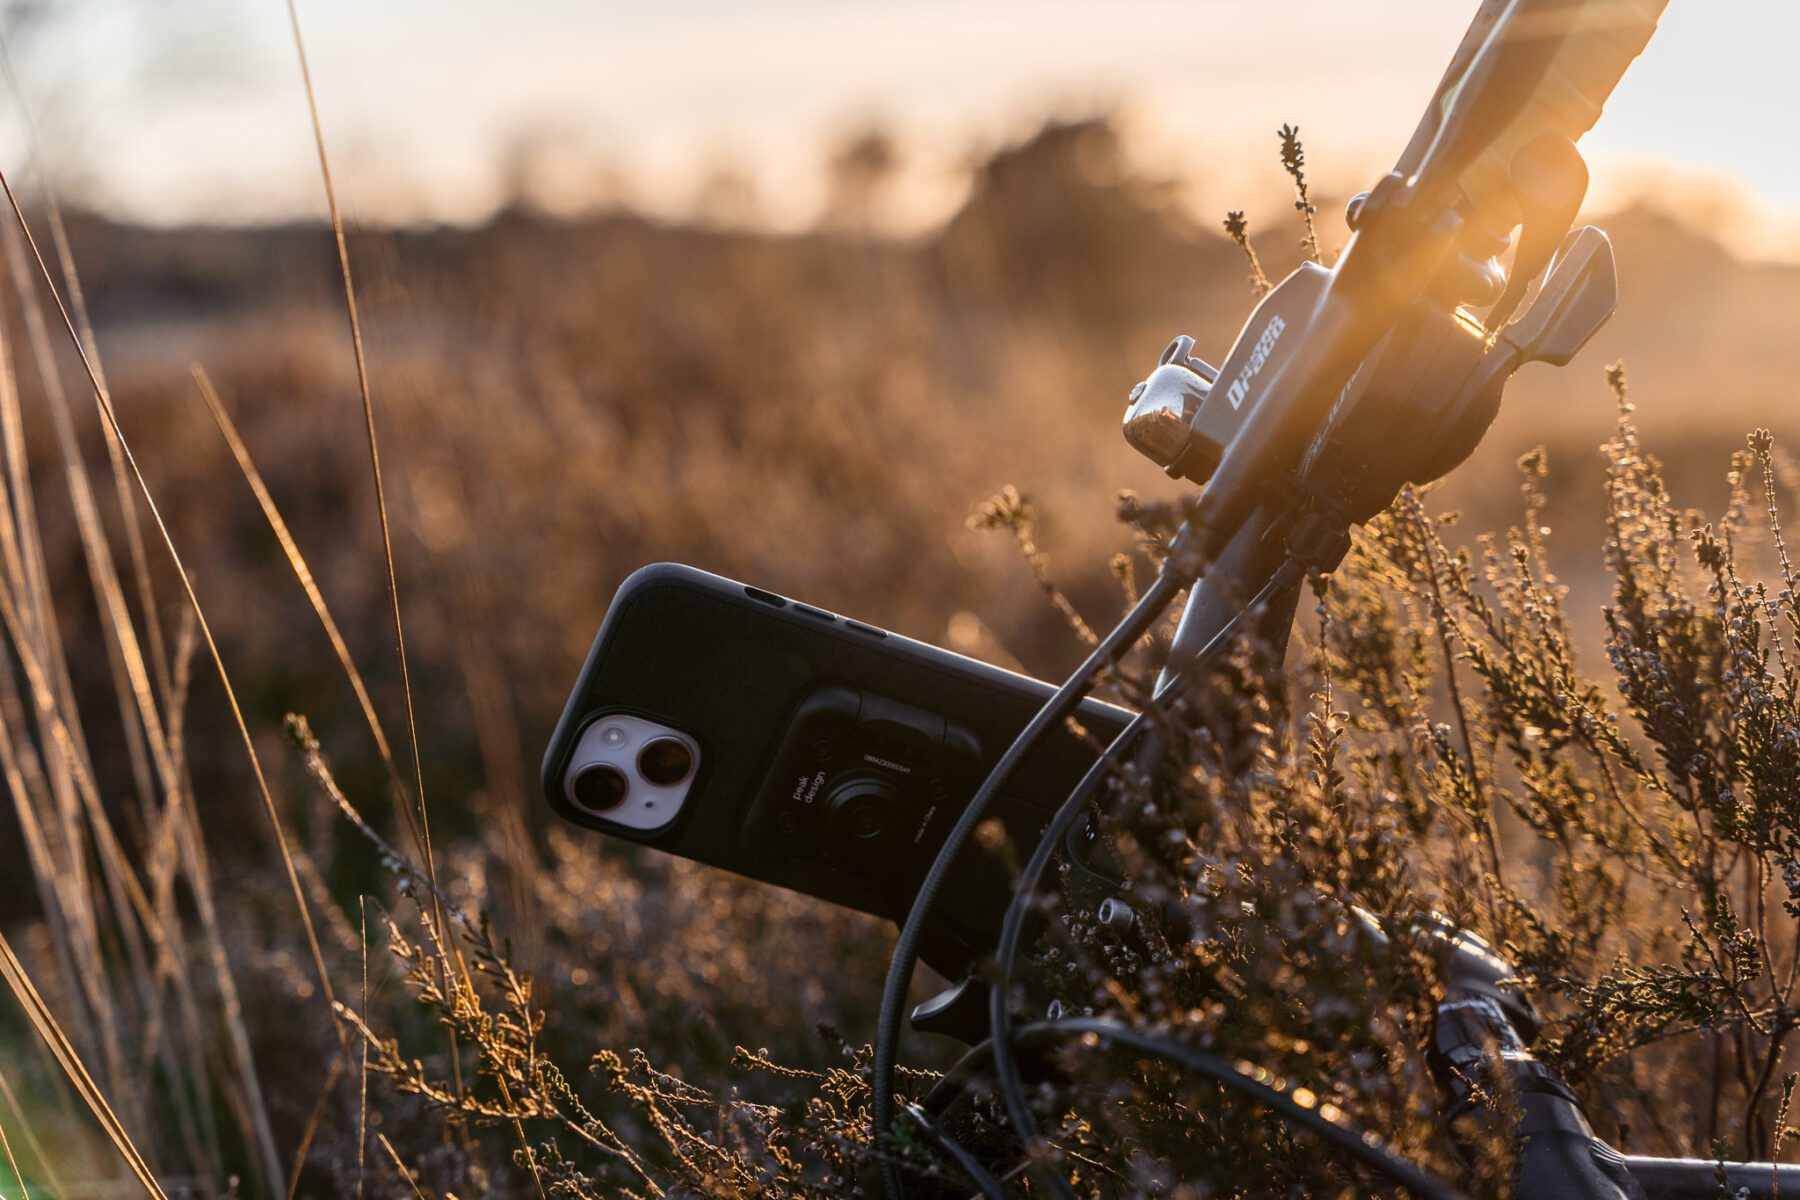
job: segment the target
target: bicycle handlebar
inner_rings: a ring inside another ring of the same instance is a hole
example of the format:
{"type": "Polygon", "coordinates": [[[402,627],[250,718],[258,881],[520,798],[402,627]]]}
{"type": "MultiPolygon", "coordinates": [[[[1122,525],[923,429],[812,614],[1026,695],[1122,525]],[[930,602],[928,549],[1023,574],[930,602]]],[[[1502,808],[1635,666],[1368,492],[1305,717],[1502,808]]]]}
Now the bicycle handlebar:
{"type": "MultiPolygon", "coordinates": [[[[1155,586],[1000,758],[945,840],[902,928],[883,993],[873,1068],[873,1127],[880,1137],[892,1127],[897,1044],[918,933],[937,895],[936,885],[1010,770],[1059,716],[1057,704],[1089,686],[1098,671],[1158,617],[1162,605],[1204,573],[1171,648],[1168,683],[1186,683],[1227,617],[1218,602],[1243,601],[1230,587],[1278,558],[1328,570],[1348,547],[1348,527],[1383,507],[1406,482],[1425,482],[1444,457],[1357,459],[1346,474],[1315,473],[1319,445],[1344,457],[1343,444],[1319,441],[1371,416],[1397,393],[1361,386],[1387,369],[1395,381],[1433,396],[1431,436],[1444,440],[1486,422],[1509,373],[1530,357],[1461,313],[1457,305],[1481,294],[1511,313],[1488,256],[1524,221],[1523,246],[1539,245],[1541,259],[1520,250],[1521,271],[1534,278],[1571,224],[1586,178],[1576,155],[1579,186],[1557,189],[1533,211],[1521,198],[1512,173],[1520,152],[1547,138],[1561,140],[1562,166],[1652,32],[1667,0],[1485,0],[1395,172],[1360,203],[1349,243],[1333,268],[1309,265],[1288,278],[1252,315],[1220,371],[1188,358],[1179,340],[1162,365],[1181,376],[1180,395],[1139,387],[1132,410],[1144,421],[1145,449],[1171,472],[1208,484],[1173,540],[1155,586]],[[1340,495],[1314,487],[1315,476],[1342,487],[1340,495]],[[1276,484],[1296,484],[1298,508],[1276,484]],[[1249,538],[1261,526],[1286,538],[1249,538]]],[[[1500,1060],[1516,1078],[1529,1136],[1519,1194],[1527,1200],[1637,1200],[1634,1161],[1658,1182],[1657,1196],[1694,1195],[1692,1166],[1676,1160],[1626,1160],[1594,1140],[1573,1093],[1513,1035],[1513,1057],[1500,1060]]],[[[1566,246],[1569,267],[1559,285],[1553,352],[1573,351],[1612,309],[1583,264],[1612,266],[1603,237],[1566,246]]],[[[1478,1023],[1458,1029],[1454,1015],[1435,1050],[1463,1069],[1480,1065],[1520,1012],[1470,984],[1478,1023]]],[[[1005,989],[995,995],[994,1049],[1011,1118],[1030,1154],[1040,1142],[1010,1066],[1012,1033],[1005,989]]],[[[880,1171],[890,1200],[903,1194],[898,1163],[883,1158],[880,1171]]],[[[1767,1171],[1800,1194],[1800,1172],[1767,1171]]],[[[1052,1191],[1067,1193],[1066,1182],[1049,1176],[1052,1191]]],[[[1269,607],[1291,615],[1290,597],[1269,607]]]]}
{"type": "Polygon", "coordinates": [[[1782,1196],[1800,1196],[1800,1165],[1766,1163],[1723,1163],[1706,1160],[1623,1156],[1620,1160],[1647,1200],[1715,1200],[1721,1193],[1721,1186],[1735,1200],[1778,1200],[1782,1196]]]}
{"type": "MultiPolygon", "coordinates": [[[[1432,104],[1395,165],[1402,176],[1416,175],[1440,135],[1452,105],[1468,110],[1466,90],[1477,81],[1478,59],[1496,34],[1503,40],[1534,44],[1520,49],[1525,57],[1538,58],[1532,49],[1549,51],[1529,78],[1519,73],[1492,83],[1513,93],[1511,118],[1493,123],[1482,144],[1457,165],[1456,179],[1465,212],[1496,237],[1503,237],[1520,223],[1522,215],[1511,177],[1512,159],[1524,146],[1549,133],[1576,141],[1592,127],[1626,70],[1647,45],[1668,0],[1484,0],[1435,92],[1432,104]]],[[[1492,114],[1494,107],[1484,103],[1473,106],[1492,114]]]]}

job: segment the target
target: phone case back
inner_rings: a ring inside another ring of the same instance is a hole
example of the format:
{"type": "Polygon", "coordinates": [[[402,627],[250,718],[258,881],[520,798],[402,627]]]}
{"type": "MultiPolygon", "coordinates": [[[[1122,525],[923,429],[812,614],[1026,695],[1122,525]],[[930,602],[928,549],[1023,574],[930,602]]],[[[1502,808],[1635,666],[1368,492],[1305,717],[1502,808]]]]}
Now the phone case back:
{"type": "MultiPolygon", "coordinates": [[[[614,599],[546,755],[542,784],[552,806],[568,819],[750,877],[861,910],[899,918],[916,891],[917,883],[981,777],[1054,690],[1041,682],[684,566],[660,563],[632,574],[614,599]],[[901,839],[890,837],[874,861],[834,860],[789,844],[779,809],[790,785],[772,778],[796,721],[822,720],[817,710],[845,711],[847,694],[871,705],[941,718],[957,766],[936,770],[936,791],[901,839]],[[623,830],[570,804],[562,780],[576,739],[592,720],[604,713],[627,713],[672,725],[697,740],[701,757],[694,785],[679,815],[660,831],[623,830]]],[[[1046,737],[991,810],[1019,845],[1028,845],[1095,758],[1092,745],[1060,729],[1046,737]]],[[[965,850],[944,891],[946,916],[966,950],[978,949],[996,929],[1010,893],[1010,871],[973,844],[965,850]]],[[[1093,739],[1108,742],[1130,718],[1124,710],[1089,701],[1078,714],[1093,739]]]]}

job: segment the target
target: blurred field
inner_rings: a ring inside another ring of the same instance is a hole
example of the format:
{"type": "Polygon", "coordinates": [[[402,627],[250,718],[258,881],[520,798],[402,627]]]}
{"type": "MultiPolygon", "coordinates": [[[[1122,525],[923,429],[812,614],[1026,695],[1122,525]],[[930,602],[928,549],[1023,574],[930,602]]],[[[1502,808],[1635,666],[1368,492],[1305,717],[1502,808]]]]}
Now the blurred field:
{"type": "MultiPolygon", "coordinates": [[[[1119,488],[1166,495],[1170,485],[1117,437],[1124,394],[1174,333],[1190,332],[1217,362],[1250,303],[1241,253],[1216,227],[1179,211],[1167,186],[1127,174],[1105,121],[1052,126],[980,167],[966,205],[942,230],[899,242],[847,222],[780,238],[709,222],[670,226],[626,212],[554,219],[520,205],[478,229],[354,231],[376,405],[390,479],[431,817],[461,892],[511,918],[521,956],[595,1045],[661,1039],[701,1070],[769,1031],[760,1015],[798,995],[776,1033],[798,1055],[813,1021],[864,1022],[878,950],[861,924],[665,863],[598,857],[591,839],[554,832],[534,791],[537,756],[614,587],[646,561],[681,559],[937,643],[1055,673],[1079,651],[1005,540],[964,527],[970,507],[1007,482],[1034,498],[1053,571],[1096,625],[1120,607],[1106,557],[1131,543],[1111,513],[1119,488]],[[835,991],[808,973],[818,939],[843,948],[835,991]],[[602,982],[622,954],[638,963],[631,987],[602,982]],[[675,939],[689,956],[641,975],[675,939]]],[[[327,229],[144,229],[74,214],[69,232],[122,423],[170,520],[275,774],[275,796],[347,922],[372,887],[371,856],[315,798],[278,738],[284,713],[306,713],[354,799],[391,831],[384,772],[323,634],[194,387],[190,363],[216,381],[398,738],[400,695],[357,392],[327,229]]],[[[1493,435],[1434,503],[1464,509],[1470,535],[1517,519],[1513,460],[1537,443],[1550,446],[1555,557],[1591,611],[1599,525],[1599,443],[1614,419],[1600,367],[1626,359],[1649,448],[1669,462],[1678,501],[1719,506],[1725,460],[1752,425],[1784,428],[1800,343],[1788,329],[1800,300],[1800,269],[1734,260],[1703,227],[1640,209],[1600,218],[1618,246],[1623,294],[1619,315],[1572,368],[1523,374],[1493,435]]],[[[305,968],[294,945],[266,942],[288,920],[263,821],[209,669],[197,661],[187,750],[202,829],[225,885],[262,1062],[279,1076],[325,1052],[322,1032],[282,1042],[281,1019],[303,1007],[305,968]]],[[[20,383],[45,552],[102,794],[129,831],[133,783],[79,541],[44,412],[45,386],[20,360],[20,383]]],[[[1250,213],[1258,250],[1272,274],[1294,265],[1301,233],[1291,211],[1250,213]]],[[[37,891],[22,870],[2,884],[8,930],[39,951],[37,891]]],[[[183,602],[154,543],[158,627],[177,645],[183,602]]],[[[281,1145],[291,1146],[318,1085],[312,1080],[272,1102],[281,1145]]],[[[108,469],[91,406],[72,405],[95,478],[108,469]]],[[[17,300],[3,314],[13,347],[29,344],[17,300]]],[[[327,923],[334,950],[353,957],[359,934],[327,923]]],[[[16,862],[20,832],[0,816],[0,847],[16,862]]],[[[65,387],[81,397],[74,358],[58,350],[65,387]]],[[[101,505],[117,546],[124,526],[110,495],[101,505]]],[[[0,1042],[26,1036],[9,1015],[0,1042]]]]}
{"type": "MultiPolygon", "coordinates": [[[[1216,361],[1248,308],[1242,257],[1217,229],[1177,210],[1164,187],[1123,175],[1105,124],[1053,127],[983,167],[966,207],[940,232],[900,243],[835,229],[794,237],[651,223],[627,213],[554,220],[517,209],[478,229],[356,234],[377,399],[401,483],[406,581],[429,678],[455,681],[457,630],[482,629],[519,711],[518,737],[533,752],[614,586],[634,567],[662,557],[694,562],[942,642],[956,613],[970,610],[1035,671],[1051,671],[1073,651],[1005,544],[962,527],[968,508],[1002,483],[1016,483],[1037,501],[1057,573],[1099,617],[1114,603],[1104,553],[1127,545],[1110,512],[1118,488],[1169,489],[1116,435],[1123,394],[1174,332],[1190,332],[1216,361]]],[[[212,372],[371,672],[383,671],[381,603],[352,372],[328,235],[320,229],[147,231],[87,221],[73,235],[123,410],[212,589],[260,598],[228,621],[239,670],[280,690],[269,702],[328,714],[341,700],[329,660],[310,681],[288,637],[311,638],[305,608],[192,392],[190,361],[212,372]]],[[[1754,425],[1782,426],[1800,346],[1786,329],[1800,294],[1800,268],[1737,262],[1701,229],[1644,209],[1599,217],[1617,244],[1623,292],[1619,315],[1569,369],[1528,368],[1489,440],[1440,495],[1481,530],[1513,518],[1513,459],[1538,443],[1552,449],[1554,498],[1575,555],[1588,556],[1601,441],[1614,419],[1599,367],[1625,359],[1647,439],[1698,503],[1718,500],[1725,457],[1754,425]]],[[[1276,272],[1298,259],[1298,223],[1278,211],[1249,214],[1262,258],[1276,272]]],[[[434,729],[467,729],[454,685],[435,691],[434,729]]],[[[438,736],[442,770],[458,765],[454,738],[438,736]]]]}

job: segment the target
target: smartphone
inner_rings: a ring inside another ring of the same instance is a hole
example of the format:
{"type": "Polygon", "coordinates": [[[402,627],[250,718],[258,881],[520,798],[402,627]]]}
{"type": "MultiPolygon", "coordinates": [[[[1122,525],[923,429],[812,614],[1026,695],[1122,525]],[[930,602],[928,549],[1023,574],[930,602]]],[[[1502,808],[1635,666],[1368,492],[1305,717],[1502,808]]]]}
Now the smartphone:
{"type": "MultiPolygon", "coordinates": [[[[558,814],[581,825],[848,907],[901,921],[946,836],[992,764],[1055,689],[1042,682],[682,564],[656,564],[633,573],[616,594],[550,742],[543,765],[544,794],[558,814]]],[[[973,839],[958,858],[923,944],[924,958],[939,972],[954,978],[993,948],[1010,895],[1018,847],[1029,847],[1096,756],[1090,742],[1066,729],[1046,736],[989,810],[1008,832],[1012,859],[989,839],[973,839]]],[[[1123,709],[1089,700],[1076,716],[1090,738],[1108,743],[1132,717],[1123,709]]]]}

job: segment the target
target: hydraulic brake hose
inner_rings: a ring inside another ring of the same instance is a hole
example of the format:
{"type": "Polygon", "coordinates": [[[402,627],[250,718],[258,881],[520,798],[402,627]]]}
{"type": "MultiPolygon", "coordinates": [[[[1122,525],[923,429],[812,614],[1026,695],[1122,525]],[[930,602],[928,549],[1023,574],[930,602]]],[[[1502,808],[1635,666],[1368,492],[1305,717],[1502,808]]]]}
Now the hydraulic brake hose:
{"type": "Polygon", "coordinates": [[[964,1147],[946,1132],[917,1104],[909,1103],[902,1109],[963,1172],[975,1185],[985,1200],[1007,1200],[1002,1183],[964,1147]]]}
{"type": "MultiPolygon", "coordinates": [[[[928,870],[899,933],[884,986],[876,1039],[873,1078],[873,1135],[878,1141],[891,1131],[895,1114],[894,1077],[905,1004],[924,928],[954,860],[984,816],[993,798],[1044,734],[1067,718],[1091,691],[1101,672],[1111,665],[1149,629],[1189,581],[1185,573],[1168,565],[1124,618],[1035,715],[1000,758],[963,811],[928,870]]],[[[898,1166],[884,1155],[880,1164],[889,1200],[899,1200],[903,1192],[898,1166]]]]}
{"type": "Polygon", "coordinates": [[[1053,1044],[1091,1039],[1131,1049],[1172,1063],[1233,1090],[1295,1124],[1305,1126],[1365,1166],[1395,1181],[1420,1200],[1464,1200],[1460,1192],[1423,1168],[1387,1149],[1376,1137],[1329,1119],[1319,1109],[1301,1104],[1291,1096],[1259,1080],[1216,1055],[1181,1042],[1104,1019],[1074,1018],[1038,1023],[1021,1028],[1016,1036],[1022,1044],[1053,1044]]]}
{"type": "MultiPolygon", "coordinates": [[[[990,1025],[996,1081],[1010,1120],[1025,1149],[1027,1161],[1033,1161],[1043,1140],[1025,1098],[1012,1043],[1011,992],[1025,924],[1043,875],[1062,840],[1147,721],[1141,712],[1113,741],[1062,804],[1040,838],[1013,891],[995,953],[999,976],[990,993],[990,1025]]],[[[1244,605],[1208,642],[1185,668],[1188,672],[1202,668],[1228,646],[1244,618],[1262,611],[1282,590],[1298,582],[1304,572],[1304,565],[1288,558],[1248,604],[1244,605]]],[[[1179,677],[1167,683],[1151,701],[1150,711],[1182,683],[1179,677]]],[[[1050,1179],[1053,1189],[1065,1197],[1072,1195],[1063,1179],[1050,1179]]]]}

